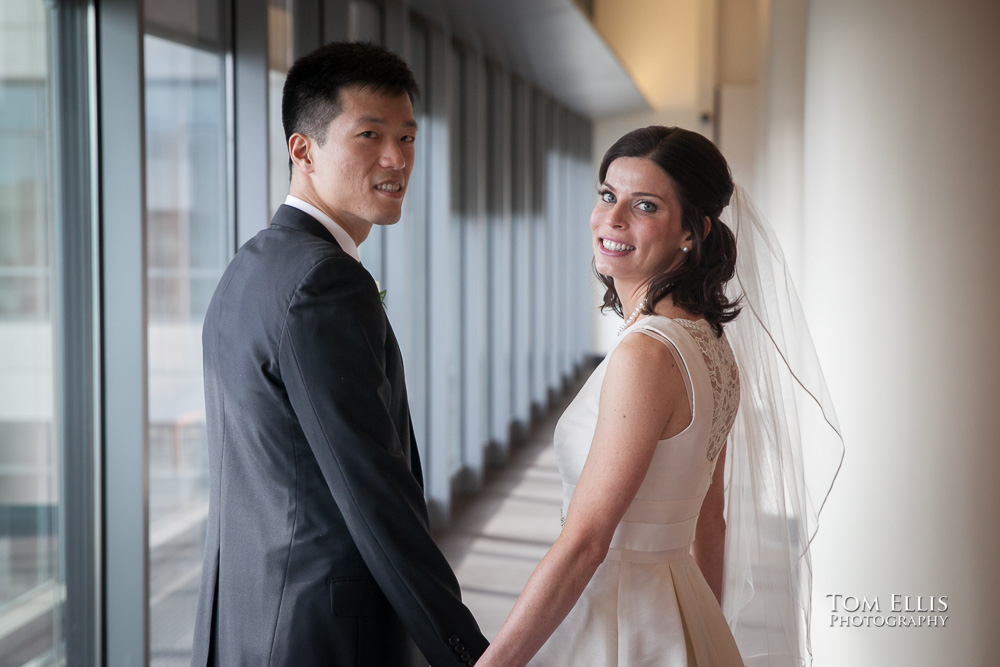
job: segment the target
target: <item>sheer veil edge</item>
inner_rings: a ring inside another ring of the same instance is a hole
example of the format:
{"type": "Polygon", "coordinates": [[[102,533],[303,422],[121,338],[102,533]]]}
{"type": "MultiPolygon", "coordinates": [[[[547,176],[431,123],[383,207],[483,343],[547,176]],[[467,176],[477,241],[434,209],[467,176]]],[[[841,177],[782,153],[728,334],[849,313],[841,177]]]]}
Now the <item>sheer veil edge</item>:
{"type": "Polygon", "coordinates": [[[834,408],[788,267],[774,234],[743,189],[738,186],[722,219],[732,228],[737,240],[737,272],[727,289],[730,296],[742,298],[743,311],[725,330],[740,369],[741,393],[739,412],[728,440],[726,463],[726,540],[723,609],[747,667],[811,666],[810,628],[812,575],[810,545],[817,531],[818,518],[843,460],[844,446],[834,408]]]}

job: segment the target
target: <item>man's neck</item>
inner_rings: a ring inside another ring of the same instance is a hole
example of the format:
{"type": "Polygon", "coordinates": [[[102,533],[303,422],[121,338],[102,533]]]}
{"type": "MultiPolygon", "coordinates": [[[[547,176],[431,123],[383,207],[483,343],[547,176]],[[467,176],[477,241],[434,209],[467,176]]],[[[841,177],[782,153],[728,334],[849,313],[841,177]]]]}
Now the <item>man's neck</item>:
{"type": "Polygon", "coordinates": [[[356,260],[361,261],[357,243],[347,230],[323,211],[314,205],[290,193],[284,203],[290,206],[301,210],[313,218],[327,230],[341,247],[345,251],[356,260]]]}
{"type": "Polygon", "coordinates": [[[368,238],[372,225],[355,219],[351,216],[339,215],[324,204],[311,188],[296,187],[294,179],[289,194],[311,205],[326,215],[349,235],[358,247],[368,238]]]}

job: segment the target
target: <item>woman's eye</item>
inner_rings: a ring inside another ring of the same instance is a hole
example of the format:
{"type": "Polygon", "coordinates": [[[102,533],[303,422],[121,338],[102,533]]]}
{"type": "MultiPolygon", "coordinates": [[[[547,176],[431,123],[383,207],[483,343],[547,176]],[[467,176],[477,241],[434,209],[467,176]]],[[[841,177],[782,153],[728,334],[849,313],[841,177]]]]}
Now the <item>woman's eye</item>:
{"type": "Polygon", "coordinates": [[[651,202],[644,200],[642,200],[637,203],[637,207],[642,211],[648,213],[653,213],[657,211],[656,205],[651,202]]]}
{"type": "Polygon", "coordinates": [[[614,204],[616,201],[615,195],[609,191],[603,191],[600,193],[600,197],[603,202],[611,204],[614,204]]]}

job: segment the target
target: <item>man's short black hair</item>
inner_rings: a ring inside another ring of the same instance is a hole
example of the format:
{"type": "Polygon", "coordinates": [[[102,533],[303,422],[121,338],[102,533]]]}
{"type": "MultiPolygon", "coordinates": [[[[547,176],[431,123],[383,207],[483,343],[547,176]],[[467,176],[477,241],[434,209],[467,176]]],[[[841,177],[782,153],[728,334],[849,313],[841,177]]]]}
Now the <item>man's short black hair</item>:
{"type": "Polygon", "coordinates": [[[282,119],[286,144],[295,132],[311,137],[321,145],[325,142],[328,125],[343,111],[339,93],[343,87],[355,86],[392,97],[408,94],[412,104],[420,92],[410,67],[399,56],[384,48],[367,42],[334,42],[321,47],[298,59],[289,70],[283,89],[282,100],[282,119]]]}

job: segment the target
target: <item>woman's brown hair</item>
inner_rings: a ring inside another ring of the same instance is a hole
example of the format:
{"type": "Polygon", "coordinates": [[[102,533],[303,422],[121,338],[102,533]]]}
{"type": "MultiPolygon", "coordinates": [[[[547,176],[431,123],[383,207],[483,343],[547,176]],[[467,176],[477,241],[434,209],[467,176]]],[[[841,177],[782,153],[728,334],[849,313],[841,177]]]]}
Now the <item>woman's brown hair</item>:
{"type": "MultiPolygon", "coordinates": [[[[682,208],[682,228],[691,233],[692,243],[683,263],[679,267],[652,277],[648,283],[645,313],[652,314],[656,303],[670,295],[675,305],[694,315],[704,317],[721,337],[724,324],[734,319],[739,313],[738,299],[732,302],[725,294],[725,284],[735,275],[736,245],[734,234],[719,218],[732,196],[734,185],[727,162],[713,143],[698,133],[675,127],[651,126],[629,132],[613,144],[605,154],[599,169],[599,180],[603,185],[610,163],[621,157],[645,158],[654,162],[673,180],[682,208]],[[705,217],[710,220],[709,233],[705,234],[705,217]]],[[[601,310],[611,309],[623,317],[622,306],[612,278],[597,273],[606,290],[601,310]]]]}

